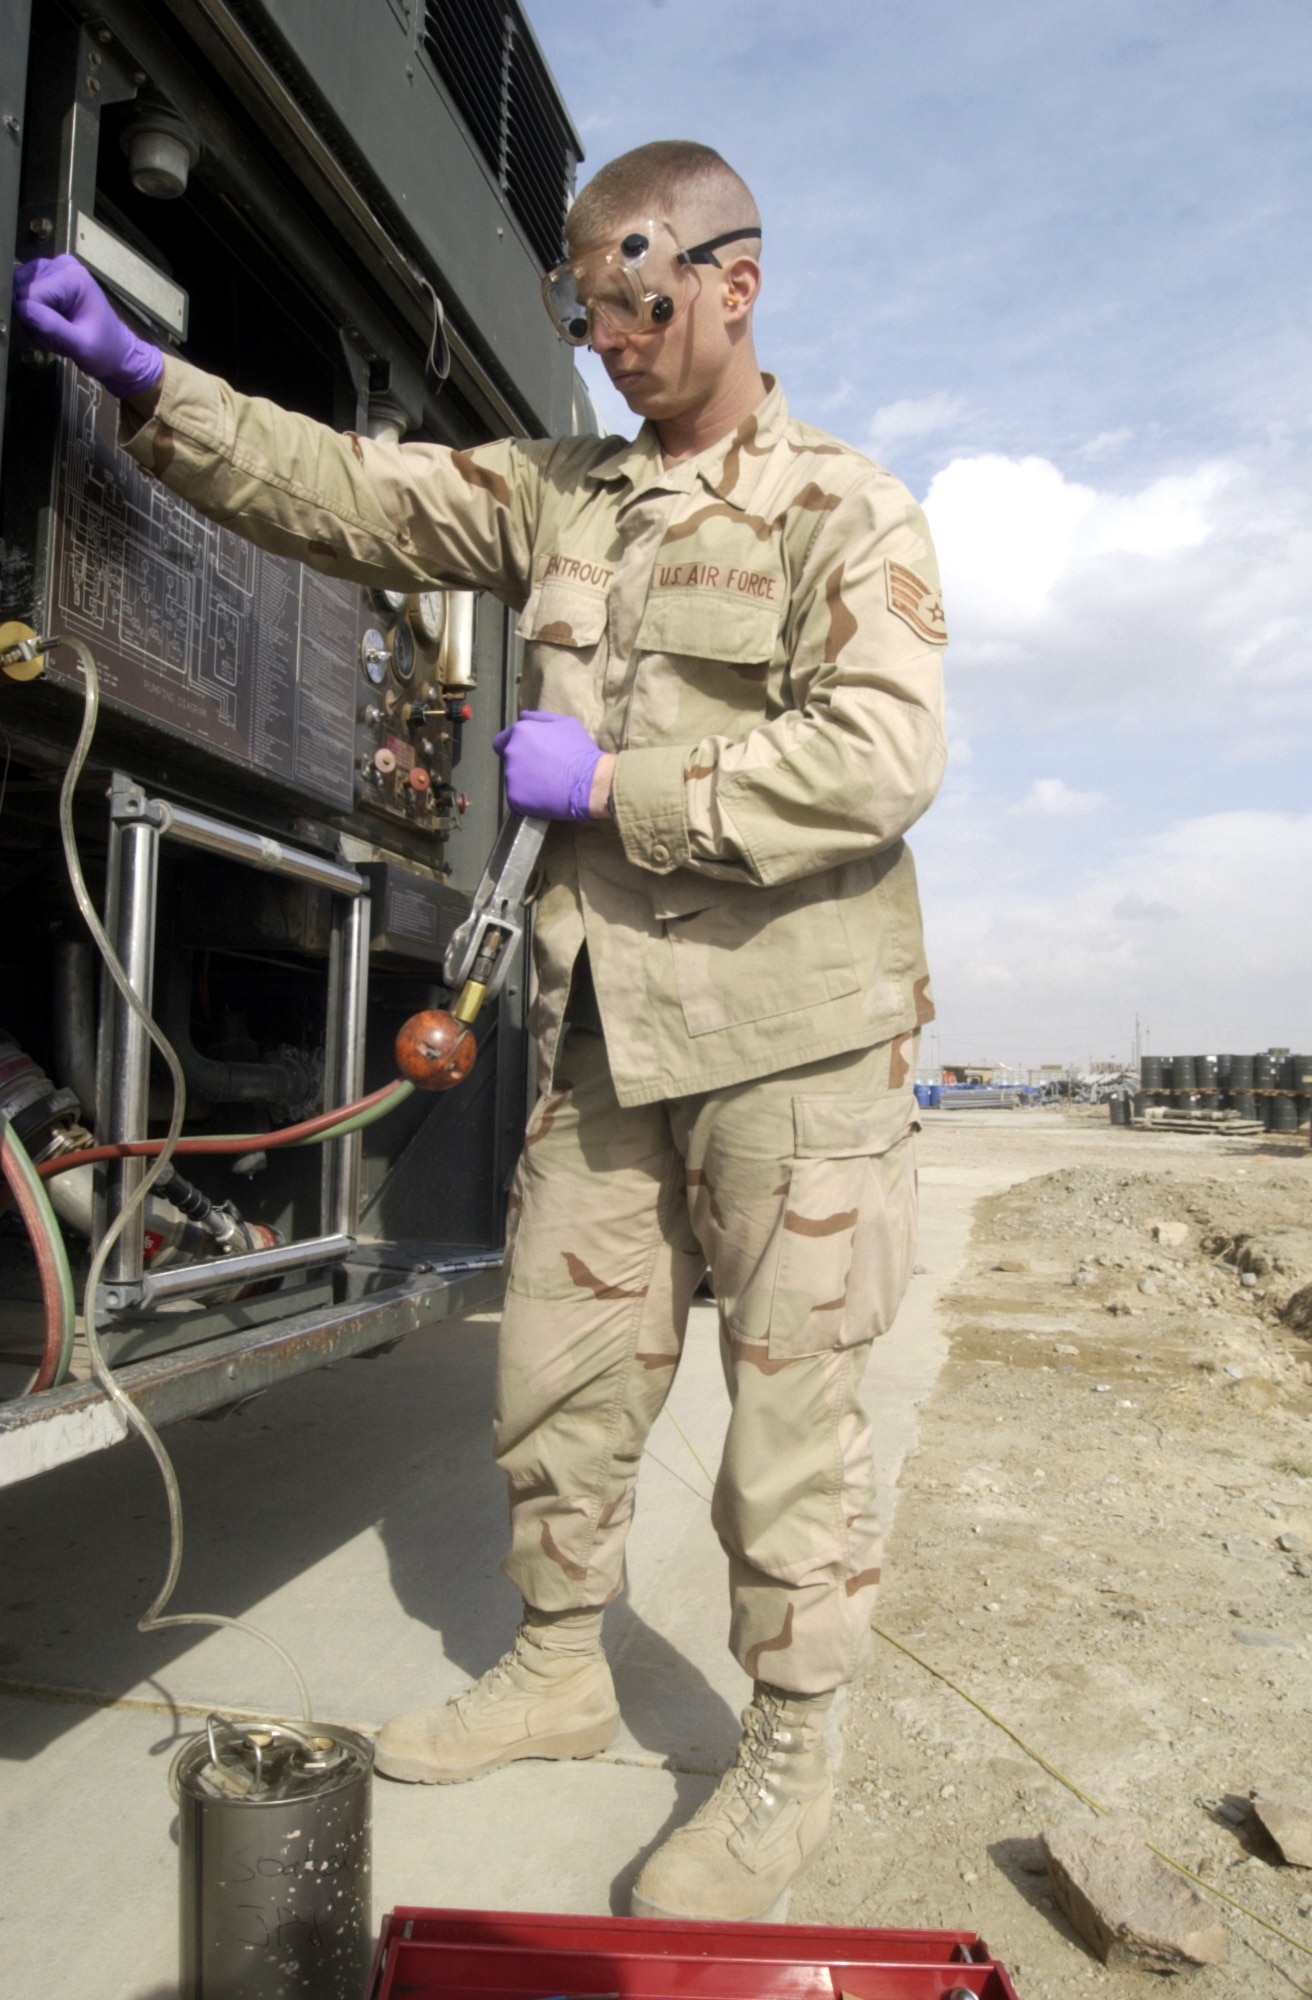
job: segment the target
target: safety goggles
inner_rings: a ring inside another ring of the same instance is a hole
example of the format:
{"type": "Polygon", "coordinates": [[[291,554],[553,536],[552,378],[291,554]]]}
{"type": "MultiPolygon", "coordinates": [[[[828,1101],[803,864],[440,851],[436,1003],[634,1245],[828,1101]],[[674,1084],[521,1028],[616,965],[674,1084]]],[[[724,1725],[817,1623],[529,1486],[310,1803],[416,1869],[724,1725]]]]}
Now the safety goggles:
{"type": "Polygon", "coordinates": [[[690,247],[680,248],[667,224],[651,221],[629,233],[613,248],[588,252],[554,267],[542,280],[542,293],[550,319],[561,337],[572,346],[583,347],[591,340],[594,321],[600,319],[614,334],[625,334],[666,327],[675,321],[692,301],[700,287],[699,266],[721,268],[716,251],[729,244],[761,236],[759,227],[736,228],[690,247]]]}

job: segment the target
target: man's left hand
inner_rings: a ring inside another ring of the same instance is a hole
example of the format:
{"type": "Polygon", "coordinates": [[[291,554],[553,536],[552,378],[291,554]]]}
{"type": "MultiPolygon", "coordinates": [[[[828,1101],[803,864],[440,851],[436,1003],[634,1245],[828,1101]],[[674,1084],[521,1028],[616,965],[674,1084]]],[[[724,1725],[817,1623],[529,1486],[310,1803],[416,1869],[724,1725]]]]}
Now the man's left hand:
{"type": "Polygon", "coordinates": [[[609,786],[595,781],[608,776],[615,758],[606,756],[577,719],[549,711],[528,710],[495,737],[493,746],[504,762],[508,802],[515,813],[548,819],[584,821],[604,815],[609,786]]]}

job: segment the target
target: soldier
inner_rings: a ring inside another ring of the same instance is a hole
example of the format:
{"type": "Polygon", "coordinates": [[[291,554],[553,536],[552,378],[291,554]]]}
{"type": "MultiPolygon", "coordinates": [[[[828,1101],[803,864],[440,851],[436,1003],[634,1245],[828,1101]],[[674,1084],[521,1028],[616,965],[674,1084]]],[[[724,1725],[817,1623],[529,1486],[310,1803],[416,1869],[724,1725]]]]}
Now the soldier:
{"type": "Polygon", "coordinates": [[[708,1802],[644,1864],[632,1899],[635,1914],[747,1919],[765,1916],[824,1841],[832,1797],[823,1718],[855,1667],[881,1569],[867,1421],[858,1393],[873,1339],[891,1325],[912,1264],[916,1214],[911,1085],[918,1028],[932,1016],[913,866],[902,836],[930,803],[944,767],[940,660],[946,637],[933,552],[922,513],[899,482],[844,444],[795,420],[753,349],[762,224],[748,188],[713,150],[687,142],[641,146],[600,170],[569,212],[566,261],[543,280],[547,310],[564,340],[593,347],[643,428],[636,439],[511,440],[466,451],[342,435],[253,398],[135,338],[72,258],[28,264],[17,282],[20,315],[43,345],[70,356],[124,400],[120,437],[133,456],[191,503],[265,545],[370,587],[487,589],[516,609],[525,646],[521,717],[498,738],[511,808],[550,818],[535,919],[533,1025],[543,1086],[517,1173],[495,1413],[496,1456],[508,1479],[513,1541],[503,1567],[525,1602],[512,1651],[446,1707],[395,1717],[379,1735],[377,1767],[397,1779],[444,1783],[474,1778],[519,1757],[587,1757],[612,1742],[619,1716],[601,1640],[604,1607],[619,1594],[640,1455],[678,1365],[691,1295],[709,1265],[732,1408],[712,1511],[729,1562],[730,1646],[754,1685],[735,1761],[708,1802]]]}

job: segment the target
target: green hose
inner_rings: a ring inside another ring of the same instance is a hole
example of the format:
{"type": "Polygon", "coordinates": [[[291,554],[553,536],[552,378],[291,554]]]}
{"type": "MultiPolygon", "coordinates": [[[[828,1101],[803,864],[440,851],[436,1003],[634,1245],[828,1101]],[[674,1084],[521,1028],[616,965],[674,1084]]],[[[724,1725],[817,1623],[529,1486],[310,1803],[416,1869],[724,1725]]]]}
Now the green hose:
{"type": "Polygon", "coordinates": [[[376,1104],[319,1133],[292,1143],[286,1150],[295,1150],[301,1147],[320,1145],[343,1137],[369,1126],[389,1113],[411,1095],[416,1087],[414,1082],[399,1078],[393,1090],[376,1104]]]}

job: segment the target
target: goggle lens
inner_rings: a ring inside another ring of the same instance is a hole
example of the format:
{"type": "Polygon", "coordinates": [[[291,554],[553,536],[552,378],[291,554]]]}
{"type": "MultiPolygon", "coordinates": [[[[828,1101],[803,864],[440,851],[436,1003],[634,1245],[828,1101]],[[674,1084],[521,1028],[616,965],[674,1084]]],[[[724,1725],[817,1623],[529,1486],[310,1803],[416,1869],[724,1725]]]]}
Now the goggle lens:
{"type": "Polygon", "coordinates": [[[624,334],[668,325],[678,317],[700,287],[699,265],[718,262],[713,251],[726,244],[761,235],[758,228],[735,230],[683,251],[665,224],[649,223],[646,231],[632,231],[612,250],[593,252],[555,267],[542,281],[543,296],[551,320],[566,343],[581,347],[590,342],[594,321],[599,318],[613,333],[624,334]]]}
{"type": "Polygon", "coordinates": [[[634,244],[638,258],[646,252],[646,239],[627,237],[619,252],[588,257],[559,267],[543,281],[543,292],[549,315],[564,339],[571,345],[583,346],[590,340],[593,317],[600,317],[616,333],[635,331],[645,320],[644,288],[633,264],[623,254],[634,244]]]}

